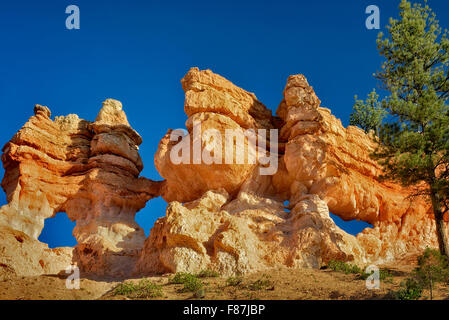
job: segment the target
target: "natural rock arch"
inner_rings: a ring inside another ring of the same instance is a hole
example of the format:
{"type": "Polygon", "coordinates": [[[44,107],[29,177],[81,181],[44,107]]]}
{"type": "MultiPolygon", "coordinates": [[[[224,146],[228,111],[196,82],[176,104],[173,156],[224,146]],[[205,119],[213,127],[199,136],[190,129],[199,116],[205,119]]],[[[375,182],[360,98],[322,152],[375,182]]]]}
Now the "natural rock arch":
{"type": "Polygon", "coordinates": [[[129,125],[120,102],[110,99],[104,102],[95,122],[80,119],[75,114],[51,120],[49,108],[37,105],[35,109],[35,114],[3,149],[3,158],[5,173],[2,185],[7,194],[8,204],[0,209],[0,223],[11,227],[26,234],[32,240],[36,240],[41,232],[46,218],[54,217],[58,212],[66,212],[69,218],[77,223],[73,232],[78,242],[73,253],[73,262],[78,264],[83,271],[103,275],[128,275],[132,270],[133,260],[137,260],[145,238],[143,231],[134,221],[134,214],[144,206],[146,201],[158,195],[161,184],[138,176],[143,166],[136,147],[141,143],[141,138],[129,125]]]}
{"type": "Polygon", "coordinates": [[[0,208],[0,248],[4,254],[0,256],[0,263],[20,274],[37,274],[62,270],[70,263],[77,263],[84,272],[100,275],[128,276],[134,272],[140,274],[181,271],[195,272],[205,268],[213,268],[228,274],[270,269],[280,266],[316,268],[330,259],[353,261],[362,264],[392,260],[408,252],[436,245],[434,221],[425,202],[417,198],[412,206],[407,199],[408,191],[395,184],[378,181],[382,168],[368,156],[375,145],[371,138],[357,127],[344,128],[329,110],[320,106],[320,101],[303,75],[289,76],[276,117],[253,95],[210,71],[192,68],[181,82],[186,95],[184,110],[188,117],[186,126],[190,133],[194,120],[201,120],[205,126],[222,132],[229,128],[279,129],[279,142],[276,155],[279,161],[278,171],[273,176],[261,176],[258,169],[261,164],[173,165],[169,156],[174,144],[169,138],[170,131],[162,139],[155,157],[155,166],[165,181],[156,182],[139,176],[143,166],[137,147],[143,139],[129,125],[119,101],[107,99],[94,122],[83,120],[74,115],[50,119],[50,109],[37,105],[31,118],[3,149],[2,159],[5,169],[2,186],[7,195],[8,204],[0,208]],[[73,251],[50,250],[37,240],[45,219],[63,211],[77,223],[74,232],[78,242],[73,251]],[[134,220],[135,213],[146,205],[146,201],[160,195],[168,202],[166,216],[159,219],[147,238],[134,220]],[[329,210],[344,219],[359,219],[374,225],[355,237],[339,229],[329,216],[329,210]],[[284,201],[289,201],[289,210],[285,210],[284,201]]]}

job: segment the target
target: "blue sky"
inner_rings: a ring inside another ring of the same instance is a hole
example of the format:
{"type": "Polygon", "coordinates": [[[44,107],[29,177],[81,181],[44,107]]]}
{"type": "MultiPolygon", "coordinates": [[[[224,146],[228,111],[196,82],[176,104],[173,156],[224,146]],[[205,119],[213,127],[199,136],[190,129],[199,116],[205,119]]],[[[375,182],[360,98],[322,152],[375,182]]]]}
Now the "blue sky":
{"type": "MultiPolygon", "coordinates": [[[[94,120],[104,99],[113,98],[121,100],[130,123],[143,137],[140,153],[145,165],[142,175],[155,180],[161,179],[154,167],[153,158],[160,139],[168,129],[184,127],[186,117],[183,111],[184,94],[179,81],[190,67],[208,68],[229,79],[237,85],[254,93],[266,106],[275,111],[282,97],[282,92],[289,74],[305,74],[324,106],[329,108],[347,126],[355,95],[364,96],[378,85],[372,75],[380,67],[381,59],[377,52],[375,41],[379,30],[367,30],[365,26],[365,7],[375,3],[380,9],[382,30],[391,16],[396,16],[399,0],[291,1],[145,1],[129,0],[101,1],[97,0],[45,1],[18,0],[0,3],[0,101],[3,111],[0,129],[0,142],[5,144],[33,113],[33,106],[38,103],[50,107],[53,116],[75,113],[86,120],[94,120]],[[65,8],[72,3],[80,8],[81,30],[65,29],[65,8]]],[[[40,239],[52,246],[75,245],[71,232],[74,227],[63,214],[48,220],[40,239]]],[[[150,201],[137,215],[136,219],[147,234],[156,219],[164,215],[166,203],[161,198],[150,201]]],[[[444,0],[430,0],[430,5],[436,12],[443,27],[449,27],[449,3],[444,0]]],[[[360,225],[344,225],[351,234],[360,231],[360,225]]],[[[0,200],[5,204],[5,197],[2,193],[0,200]]]]}

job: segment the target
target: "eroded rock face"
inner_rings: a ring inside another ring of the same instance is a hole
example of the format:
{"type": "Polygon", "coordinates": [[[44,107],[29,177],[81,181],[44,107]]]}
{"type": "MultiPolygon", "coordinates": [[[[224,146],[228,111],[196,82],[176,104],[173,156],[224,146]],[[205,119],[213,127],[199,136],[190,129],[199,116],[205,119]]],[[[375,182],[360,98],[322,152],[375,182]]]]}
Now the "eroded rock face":
{"type": "Polygon", "coordinates": [[[188,117],[186,124],[189,136],[184,140],[191,147],[187,154],[188,163],[174,164],[171,158],[172,150],[178,141],[170,141],[171,129],[161,141],[155,157],[156,168],[163,178],[167,179],[162,195],[167,202],[176,201],[185,202],[197,199],[209,190],[225,189],[230,194],[235,196],[243,182],[247,179],[257,165],[245,160],[243,164],[231,163],[227,163],[225,156],[225,138],[226,130],[232,130],[236,135],[236,140],[243,139],[245,144],[231,152],[231,159],[237,159],[240,155],[246,160],[251,146],[244,134],[245,129],[268,129],[273,128],[271,113],[254,95],[236,86],[222,77],[213,73],[209,70],[200,71],[193,67],[181,81],[186,95],[184,109],[188,117]],[[193,146],[199,146],[202,150],[222,150],[219,163],[208,164],[201,160],[196,163],[194,157],[195,151],[193,146]],[[208,129],[216,129],[220,139],[207,138],[203,135],[208,129]],[[194,134],[194,123],[201,123],[201,134],[194,134]]]}
{"type": "Polygon", "coordinates": [[[23,276],[35,276],[43,274],[57,274],[66,269],[72,265],[72,253],[73,249],[68,247],[49,249],[47,245],[40,242],[20,231],[4,226],[0,226],[0,280],[7,280],[12,276],[16,275],[23,276]]]}
{"type": "Polygon", "coordinates": [[[370,156],[376,146],[373,140],[360,129],[352,126],[344,128],[339,120],[332,115],[329,109],[321,108],[320,102],[302,74],[289,77],[284,93],[284,98],[276,112],[285,121],[281,129],[281,137],[288,141],[285,150],[284,163],[289,176],[295,182],[291,184],[290,201],[292,206],[303,193],[318,195],[325,202],[331,212],[346,220],[358,219],[372,224],[375,228],[366,230],[358,236],[359,243],[364,247],[368,261],[376,262],[393,259],[403,254],[437,245],[434,222],[429,206],[421,198],[407,199],[411,191],[392,183],[380,182],[379,177],[382,173],[381,167],[370,156]]]}
{"type": "Polygon", "coordinates": [[[172,140],[175,131],[170,130],[161,140],[155,158],[155,166],[165,181],[157,182],[138,176],[144,166],[137,150],[143,139],[130,126],[120,102],[110,99],[106,100],[95,121],[89,122],[72,115],[51,120],[49,108],[36,106],[34,115],[3,149],[2,161],[6,171],[1,185],[7,194],[8,204],[0,208],[0,270],[22,274],[34,274],[55,272],[71,263],[77,263],[83,271],[99,275],[123,276],[170,272],[196,272],[209,268],[228,274],[267,270],[281,266],[315,268],[332,259],[351,261],[361,265],[391,261],[414,251],[437,246],[434,221],[428,204],[422,199],[407,200],[410,190],[378,179],[383,170],[369,155],[376,146],[370,136],[354,126],[346,128],[324,107],[303,75],[289,76],[276,118],[255,96],[210,71],[192,68],[181,82],[186,95],[184,110],[187,116],[186,126],[188,135],[178,135],[172,140]],[[252,149],[244,130],[278,129],[280,142],[266,140],[267,146],[277,145],[276,150],[269,153],[277,158],[278,168],[274,175],[262,175],[260,170],[265,164],[258,161],[251,163],[226,163],[223,137],[229,129],[244,143],[231,151],[231,158],[247,157],[252,149]],[[74,250],[60,248],[51,250],[37,240],[46,219],[58,212],[66,212],[69,218],[76,222],[74,233],[78,243],[74,250]],[[150,199],[160,195],[168,202],[166,216],[157,220],[147,239],[134,220],[135,214],[150,199]],[[338,228],[330,217],[329,211],[346,220],[359,219],[373,224],[355,237],[338,228]],[[222,153],[209,164],[202,158],[195,164],[194,144],[207,151],[221,149],[222,153]],[[220,138],[193,134],[200,123],[202,132],[213,129],[220,138]],[[174,162],[172,155],[176,151],[189,161],[174,162]],[[191,145],[185,154],[178,148],[183,143],[191,145]]]}
{"type": "Polygon", "coordinates": [[[281,202],[271,199],[259,197],[253,193],[241,192],[233,201],[224,189],[217,191],[208,191],[200,199],[184,204],[175,201],[170,203],[167,209],[167,216],[158,220],[151,232],[139,261],[136,272],[140,274],[155,272],[190,272],[195,273],[208,268],[216,270],[225,275],[240,274],[279,267],[280,266],[318,268],[324,260],[336,259],[360,262],[359,258],[363,250],[357,243],[355,237],[348,235],[336,226],[330,217],[326,204],[317,195],[304,197],[291,212],[286,212],[281,202]]]}
{"type": "Polygon", "coordinates": [[[73,253],[73,262],[78,264],[82,271],[103,275],[126,275],[130,270],[129,265],[133,265],[139,254],[145,239],[144,231],[134,222],[135,213],[145,206],[146,201],[159,195],[161,184],[138,176],[143,167],[137,147],[141,142],[141,138],[129,125],[120,102],[109,99],[104,102],[95,122],[91,122],[80,119],[75,115],[57,118],[52,122],[49,109],[42,106],[36,106],[35,113],[19,132],[4,146],[2,158],[5,170],[2,186],[7,194],[8,204],[0,208],[0,224],[22,232],[35,241],[41,232],[46,218],[54,217],[57,212],[66,212],[71,221],[76,221],[76,226],[73,232],[78,242],[73,253]]]}
{"type": "Polygon", "coordinates": [[[137,273],[154,272],[196,272],[207,267],[228,274],[267,269],[281,265],[292,267],[317,267],[332,259],[352,261],[362,265],[391,261],[407,253],[437,245],[433,218],[428,206],[423,199],[407,200],[410,191],[395,184],[378,181],[383,169],[369,156],[376,146],[371,137],[355,127],[344,128],[329,110],[320,106],[320,101],[303,75],[289,76],[284,92],[284,97],[277,110],[278,118],[272,117],[270,121],[260,121],[261,117],[254,117],[247,105],[255,103],[250,98],[244,99],[235,87],[209,71],[192,69],[183,81],[186,97],[185,110],[189,118],[187,125],[197,116],[209,126],[223,131],[221,127],[275,127],[280,130],[279,157],[279,169],[273,176],[260,176],[257,172],[258,165],[247,167],[237,165],[226,167],[239,174],[232,177],[236,183],[229,185],[232,180],[227,175],[215,176],[216,169],[205,165],[196,166],[168,165],[163,156],[176,144],[168,145],[166,136],[161,143],[156,158],[156,166],[168,182],[163,192],[164,198],[171,202],[167,209],[167,216],[157,221],[148,238],[136,269],[137,273]],[[329,216],[329,211],[346,220],[362,220],[374,225],[354,237],[339,229],[329,216]],[[225,121],[210,121],[224,115],[237,123],[223,125],[225,121]],[[289,201],[285,208],[283,201],[289,201]]]}

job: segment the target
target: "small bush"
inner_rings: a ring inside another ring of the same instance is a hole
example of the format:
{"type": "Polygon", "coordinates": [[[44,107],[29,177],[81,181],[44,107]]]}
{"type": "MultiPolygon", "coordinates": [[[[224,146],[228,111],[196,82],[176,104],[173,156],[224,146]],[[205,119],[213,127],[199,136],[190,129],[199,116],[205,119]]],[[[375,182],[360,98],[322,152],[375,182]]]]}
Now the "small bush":
{"type": "Polygon", "coordinates": [[[421,284],[416,279],[410,278],[401,284],[402,288],[396,292],[394,293],[394,297],[398,300],[416,300],[420,298],[422,294],[423,289],[421,284]]]}
{"type": "Polygon", "coordinates": [[[174,278],[169,279],[169,283],[174,284],[183,284],[187,282],[192,280],[194,278],[198,278],[193,274],[181,272],[177,272],[173,277],[174,278]]]}
{"type": "MultiPolygon", "coordinates": [[[[391,274],[388,270],[384,269],[380,269],[379,272],[379,280],[387,281],[391,280],[392,277],[393,279],[393,274],[391,274]]],[[[363,271],[362,272],[360,275],[360,279],[365,280],[370,276],[373,274],[371,273],[367,273],[363,271]]]]}
{"type": "Polygon", "coordinates": [[[418,279],[422,282],[424,286],[429,286],[433,282],[445,282],[449,281],[449,262],[447,257],[441,254],[438,250],[427,248],[422,255],[418,257],[418,266],[415,270],[415,274],[418,279]]]}
{"type": "Polygon", "coordinates": [[[331,260],[328,264],[328,267],[334,271],[343,272],[346,274],[361,274],[363,273],[361,269],[356,265],[349,264],[344,262],[335,260],[331,260]]]}
{"type": "Polygon", "coordinates": [[[203,283],[197,278],[193,278],[188,281],[184,283],[184,287],[182,291],[187,292],[195,292],[203,288],[203,283]]]}
{"type": "MultiPolygon", "coordinates": [[[[331,260],[328,264],[328,268],[332,269],[333,271],[342,272],[346,274],[357,274],[359,279],[365,280],[374,273],[368,273],[363,270],[358,266],[356,265],[350,264],[340,261],[335,260],[331,260]]],[[[379,280],[390,281],[391,283],[393,276],[389,271],[384,269],[380,269],[379,272],[379,280]]]]}
{"type": "Polygon", "coordinates": [[[380,280],[393,280],[391,279],[395,276],[387,270],[385,269],[380,269],[380,273],[379,274],[380,280]]]}
{"type": "Polygon", "coordinates": [[[131,298],[154,298],[163,296],[162,290],[162,286],[156,284],[148,280],[145,279],[140,281],[136,284],[131,282],[127,282],[119,284],[114,290],[114,295],[124,295],[131,298]]]}
{"type": "Polygon", "coordinates": [[[418,267],[414,271],[412,276],[415,280],[419,282],[420,286],[429,290],[431,300],[433,297],[433,289],[435,284],[439,282],[445,282],[449,281],[449,263],[447,257],[441,254],[438,250],[427,248],[422,255],[418,257],[418,267]]]}
{"type": "Polygon", "coordinates": [[[195,298],[199,298],[200,299],[205,297],[205,289],[202,287],[194,291],[194,296],[195,298]]]}
{"type": "Polygon", "coordinates": [[[213,270],[207,269],[205,270],[203,270],[199,273],[198,273],[197,277],[202,278],[209,278],[218,277],[221,275],[217,272],[213,270]]]}
{"type": "Polygon", "coordinates": [[[237,286],[241,284],[243,280],[244,279],[240,276],[235,276],[237,277],[229,277],[226,281],[226,285],[229,286],[237,286]]]}
{"type": "Polygon", "coordinates": [[[176,273],[174,277],[168,281],[170,282],[168,283],[177,284],[182,284],[185,286],[180,290],[183,292],[191,292],[196,293],[194,292],[201,290],[199,289],[203,289],[203,284],[199,278],[196,275],[188,273],[184,273],[180,272],[181,273],[176,273]]]}
{"type": "Polygon", "coordinates": [[[251,283],[248,287],[248,289],[255,291],[260,290],[273,288],[273,283],[268,279],[271,278],[267,275],[263,275],[261,278],[251,283]]]}

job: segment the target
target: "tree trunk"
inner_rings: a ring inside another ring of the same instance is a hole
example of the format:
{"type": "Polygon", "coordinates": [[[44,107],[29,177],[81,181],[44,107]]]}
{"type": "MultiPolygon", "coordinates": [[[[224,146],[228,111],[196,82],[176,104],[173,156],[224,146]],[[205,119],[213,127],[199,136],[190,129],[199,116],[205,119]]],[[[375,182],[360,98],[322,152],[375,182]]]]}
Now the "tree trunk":
{"type": "Polygon", "coordinates": [[[449,258],[449,249],[447,232],[445,226],[443,218],[444,215],[441,209],[441,205],[440,200],[437,194],[432,193],[431,197],[433,210],[434,215],[436,224],[436,230],[440,252],[448,258],[449,258]]]}

